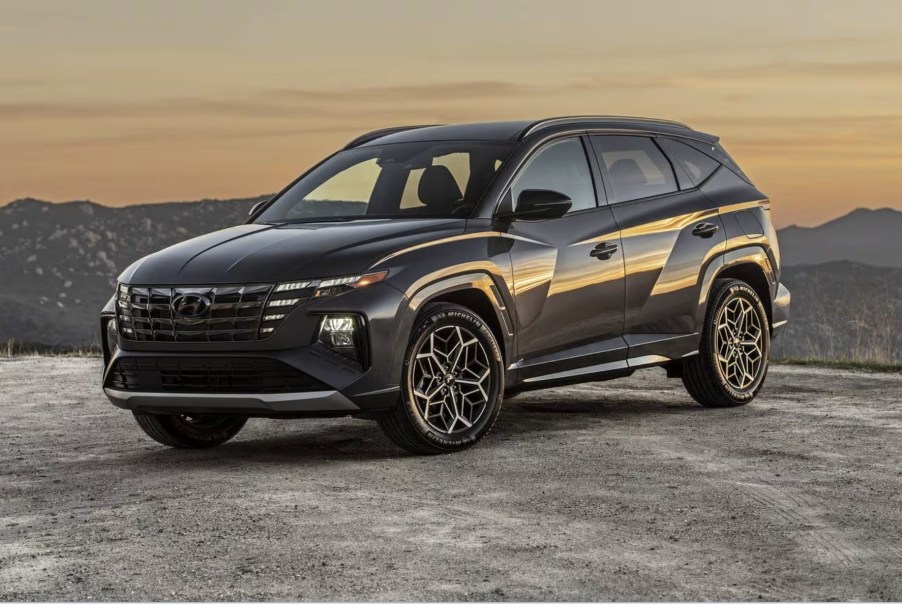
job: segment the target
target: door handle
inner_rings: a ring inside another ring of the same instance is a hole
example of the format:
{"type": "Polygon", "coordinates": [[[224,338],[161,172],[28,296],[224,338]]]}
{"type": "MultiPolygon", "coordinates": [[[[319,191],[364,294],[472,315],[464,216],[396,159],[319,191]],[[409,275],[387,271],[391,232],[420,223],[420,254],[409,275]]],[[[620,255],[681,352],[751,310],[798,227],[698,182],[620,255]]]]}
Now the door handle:
{"type": "Polygon", "coordinates": [[[604,242],[598,245],[590,252],[590,256],[594,257],[600,260],[606,260],[611,258],[619,248],[616,244],[604,242]]]}
{"type": "Polygon", "coordinates": [[[692,231],[692,235],[704,238],[709,238],[715,234],[719,228],[717,225],[703,222],[695,226],[695,227],[692,231]]]}

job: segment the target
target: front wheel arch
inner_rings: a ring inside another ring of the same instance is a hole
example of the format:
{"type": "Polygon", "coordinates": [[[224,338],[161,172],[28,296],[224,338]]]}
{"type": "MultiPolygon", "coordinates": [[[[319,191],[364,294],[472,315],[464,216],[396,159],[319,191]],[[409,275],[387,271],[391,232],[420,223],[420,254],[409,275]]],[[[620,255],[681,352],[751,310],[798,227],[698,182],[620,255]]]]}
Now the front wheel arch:
{"type": "Polygon", "coordinates": [[[505,343],[504,333],[499,319],[497,309],[483,289],[469,288],[449,292],[429,299],[429,303],[449,303],[461,306],[470,310],[480,317],[489,327],[495,336],[501,350],[502,358],[507,359],[508,355],[505,343]]]}
{"type": "Polygon", "coordinates": [[[409,299],[398,327],[391,367],[391,384],[400,384],[403,368],[403,362],[409,337],[419,317],[426,305],[435,302],[448,302],[464,306],[479,316],[489,325],[505,360],[511,357],[515,349],[514,323],[510,311],[512,300],[509,293],[502,286],[504,280],[485,272],[467,272],[439,279],[406,294],[409,299]]]}

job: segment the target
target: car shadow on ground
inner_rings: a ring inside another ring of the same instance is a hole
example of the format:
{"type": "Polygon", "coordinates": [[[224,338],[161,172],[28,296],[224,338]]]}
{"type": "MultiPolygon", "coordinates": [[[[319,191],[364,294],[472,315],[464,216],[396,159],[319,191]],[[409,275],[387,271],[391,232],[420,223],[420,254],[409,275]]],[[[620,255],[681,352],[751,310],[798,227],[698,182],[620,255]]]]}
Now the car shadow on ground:
{"type": "MultiPolygon", "coordinates": [[[[358,462],[417,457],[391,444],[381,433],[376,422],[343,418],[324,420],[309,419],[291,420],[250,420],[254,422],[266,421],[276,428],[270,433],[264,433],[270,426],[257,426],[253,433],[240,435],[233,441],[212,449],[184,450],[163,448],[133,452],[134,463],[151,465],[172,464],[195,466],[238,464],[293,464],[351,460],[358,462]]],[[[526,440],[535,435],[584,429],[590,424],[660,416],[688,416],[697,419],[709,418],[720,410],[704,408],[692,402],[681,403],[652,401],[639,399],[618,399],[591,401],[565,400],[532,401],[520,400],[506,402],[491,435],[473,449],[504,446],[512,440],[526,440]]],[[[740,412],[745,419],[753,409],[747,408],[740,412]]]]}
{"type": "Polygon", "coordinates": [[[135,462],[173,463],[193,465],[254,464],[276,465],[283,464],[315,463],[337,461],[376,461],[405,457],[410,455],[391,444],[380,432],[376,423],[345,420],[340,424],[298,426],[297,431],[283,427],[271,435],[262,435],[257,430],[253,435],[245,436],[240,435],[234,440],[211,449],[178,449],[162,448],[134,453],[135,462]]]}

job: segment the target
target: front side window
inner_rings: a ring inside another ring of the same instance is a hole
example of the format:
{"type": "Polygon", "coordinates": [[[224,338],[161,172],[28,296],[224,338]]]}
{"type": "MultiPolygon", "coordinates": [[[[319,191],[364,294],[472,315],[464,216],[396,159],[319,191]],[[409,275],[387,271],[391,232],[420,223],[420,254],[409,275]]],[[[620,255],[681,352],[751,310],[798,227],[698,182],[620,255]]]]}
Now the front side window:
{"type": "Polygon", "coordinates": [[[335,221],[362,218],[467,218],[480,200],[496,172],[513,149],[509,143],[442,141],[391,144],[351,149],[337,153],[294,184],[254,220],[259,223],[335,221]]]}
{"type": "Polygon", "coordinates": [[[545,146],[531,159],[517,177],[511,188],[514,208],[519,195],[523,190],[534,189],[552,190],[563,194],[571,199],[570,213],[596,207],[595,193],[590,169],[582,142],[577,138],[569,138],[545,146]]]}
{"type": "Polygon", "coordinates": [[[601,167],[605,178],[612,190],[614,202],[624,202],[674,192],[678,190],[674,173],[670,163],[651,138],[636,136],[618,136],[591,136],[592,143],[601,161],[601,167]]]}

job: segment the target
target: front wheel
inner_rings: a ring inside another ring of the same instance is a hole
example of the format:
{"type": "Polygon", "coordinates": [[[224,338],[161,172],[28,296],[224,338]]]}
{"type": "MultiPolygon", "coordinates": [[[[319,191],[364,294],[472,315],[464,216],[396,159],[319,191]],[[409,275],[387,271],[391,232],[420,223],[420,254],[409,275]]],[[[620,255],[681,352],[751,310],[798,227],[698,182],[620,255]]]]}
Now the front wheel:
{"type": "Polygon", "coordinates": [[[767,315],[760,299],[754,289],[741,280],[724,279],[716,281],[711,293],[698,355],[685,360],[683,370],[683,383],[692,397],[700,404],[710,407],[729,407],[742,405],[751,401],[761,389],[767,372],[770,349],[770,332],[767,315]]]}
{"type": "Polygon", "coordinates": [[[405,450],[420,454],[435,454],[453,452],[468,448],[480,440],[492,429],[501,407],[504,387],[504,366],[502,354],[492,331],[480,317],[465,307],[448,303],[427,304],[416,323],[406,352],[401,398],[395,406],[379,417],[379,425],[390,439],[405,450]]]}
{"type": "Polygon", "coordinates": [[[161,444],[177,448],[205,448],[217,446],[233,438],[245,425],[247,418],[239,417],[181,414],[176,415],[152,414],[135,411],[133,414],[138,424],[146,434],[161,444]]]}

